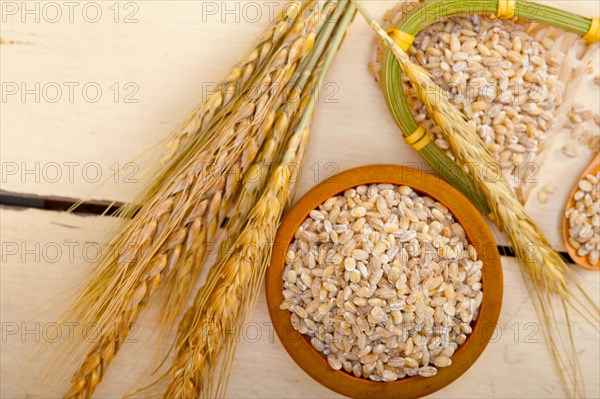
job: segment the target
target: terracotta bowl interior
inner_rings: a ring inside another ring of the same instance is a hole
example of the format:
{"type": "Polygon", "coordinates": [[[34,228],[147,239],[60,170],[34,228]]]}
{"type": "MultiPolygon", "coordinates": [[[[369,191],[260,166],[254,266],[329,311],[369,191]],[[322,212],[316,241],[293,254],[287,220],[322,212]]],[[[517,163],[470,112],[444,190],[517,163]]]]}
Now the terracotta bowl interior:
{"type": "Polygon", "coordinates": [[[478,358],[495,332],[502,302],[503,286],[501,262],[495,241],[487,225],[479,213],[464,196],[440,178],[416,169],[390,165],[379,165],[358,168],[338,174],[316,186],[294,205],[280,227],[275,242],[272,262],[266,277],[266,289],[269,312],[277,334],[288,353],[303,370],[321,384],[342,395],[358,398],[416,398],[430,394],[444,387],[461,376],[478,358]],[[479,258],[483,260],[482,281],[484,295],[477,319],[471,324],[473,331],[452,357],[453,363],[450,367],[439,369],[437,375],[427,378],[416,376],[392,382],[376,382],[331,369],[324,356],[311,345],[308,337],[300,334],[291,327],[289,311],[278,309],[283,299],[283,282],[282,277],[286,252],[295,232],[311,211],[316,208],[328,198],[343,192],[349,188],[372,183],[389,183],[409,186],[419,193],[431,197],[448,207],[457,222],[463,226],[468,239],[477,250],[479,258]]]}

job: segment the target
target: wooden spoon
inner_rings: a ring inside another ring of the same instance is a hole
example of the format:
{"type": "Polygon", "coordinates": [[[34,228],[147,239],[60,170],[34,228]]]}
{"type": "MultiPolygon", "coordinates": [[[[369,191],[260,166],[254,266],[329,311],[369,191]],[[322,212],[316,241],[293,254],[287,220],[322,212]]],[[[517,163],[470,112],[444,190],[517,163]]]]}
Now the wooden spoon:
{"type": "Polygon", "coordinates": [[[564,217],[566,211],[575,205],[574,195],[579,189],[578,185],[580,180],[585,176],[589,174],[596,175],[600,170],[600,153],[597,153],[580,177],[574,187],[570,195],[562,216],[563,218],[563,240],[567,249],[567,251],[574,263],[581,267],[591,270],[600,270],[600,262],[594,266],[590,264],[587,255],[582,257],[577,254],[577,250],[570,244],[569,237],[569,220],[564,217]]]}

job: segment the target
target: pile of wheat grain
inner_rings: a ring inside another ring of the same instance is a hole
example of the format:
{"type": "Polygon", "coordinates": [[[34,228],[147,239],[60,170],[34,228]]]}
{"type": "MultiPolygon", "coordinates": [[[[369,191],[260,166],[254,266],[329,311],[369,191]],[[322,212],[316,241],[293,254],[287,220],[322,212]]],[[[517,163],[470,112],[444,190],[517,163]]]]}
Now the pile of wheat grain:
{"type": "Polygon", "coordinates": [[[446,206],[428,197],[420,195],[409,187],[386,184],[372,184],[346,190],[342,195],[330,198],[313,211],[297,231],[287,253],[284,275],[284,300],[280,307],[291,311],[291,324],[299,332],[311,337],[311,344],[326,356],[332,368],[375,381],[393,381],[409,376],[431,377],[437,373],[438,368],[451,366],[451,356],[472,331],[470,324],[477,316],[483,297],[481,278],[482,261],[478,260],[475,248],[469,244],[462,226],[456,222],[446,206]]]}
{"type": "MultiPolygon", "coordinates": [[[[548,133],[556,124],[555,117],[556,111],[563,102],[565,86],[559,79],[560,62],[551,51],[554,41],[547,37],[538,41],[525,31],[524,26],[513,21],[492,19],[477,15],[451,17],[432,24],[420,31],[409,51],[412,60],[425,68],[433,77],[435,82],[449,94],[449,100],[464,114],[500,167],[513,189],[526,183],[520,176],[536,160],[536,156],[542,149],[548,133]]],[[[416,119],[431,135],[436,144],[452,158],[452,153],[439,127],[427,114],[425,105],[417,97],[405,76],[405,92],[411,110],[416,119]]],[[[405,2],[386,12],[384,26],[391,26],[401,18],[405,2]]],[[[379,74],[379,60],[370,65],[377,78],[379,74]]],[[[517,194],[521,196],[521,190],[516,190],[517,194]]]]}

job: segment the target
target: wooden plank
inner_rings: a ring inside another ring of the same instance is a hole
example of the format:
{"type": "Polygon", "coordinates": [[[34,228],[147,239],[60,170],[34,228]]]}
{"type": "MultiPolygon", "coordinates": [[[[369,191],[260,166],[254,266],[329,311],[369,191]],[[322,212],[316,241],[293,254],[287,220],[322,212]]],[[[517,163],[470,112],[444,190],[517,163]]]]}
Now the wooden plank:
{"type": "MultiPolygon", "coordinates": [[[[84,2],[72,10],[61,3],[33,2],[28,9],[34,13],[24,13],[24,3],[4,2],[1,67],[3,90],[0,146],[3,191],[30,195],[127,201],[138,191],[142,171],[154,158],[139,156],[145,149],[157,146],[223,75],[229,66],[241,55],[283,2],[216,2],[204,1],[143,1],[114,4],[110,2],[84,2]],[[55,6],[47,4],[57,4],[62,17],[55,21],[55,6]],[[103,92],[96,103],[94,91],[98,86],[103,92]],[[53,102],[58,89],[62,97],[53,102]],[[98,6],[102,16],[95,17],[98,6]]],[[[382,96],[366,66],[373,52],[373,35],[368,26],[358,18],[349,31],[347,39],[329,75],[317,114],[298,195],[302,194],[315,184],[334,173],[356,166],[377,163],[403,164],[431,170],[421,157],[404,144],[387,110],[382,96]]],[[[559,235],[559,214],[574,177],[588,155],[566,160],[554,157],[560,141],[551,150],[539,174],[540,179],[555,181],[557,192],[545,207],[532,200],[528,205],[536,220],[559,250],[565,250],[559,235]]],[[[587,1],[550,1],[546,3],[580,12],[584,15],[598,15],[598,2],[587,1]]],[[[369,8],[380,20],[393,1],[369,0],[369,8]]],[[[597,91],[582,91],[582,102],[590,104],[598,98],[597,91]]],[[[504,237],[496,232],[499,244],[506,244],[504,237]]],[[[154,154],[155,147],[144,154],[154,154]]]]}
{"type": "MultiPolygon", "coordinates": [[[[113,22],[114,12],[109,2],[99,2],[104,16],[96,23],[89,23],[75,13],[73,24],[63,18],[56,23],[47,23],[42,16],[39,24],[28,14],[22,24],[21,11],[7,17],[2,34],[5,41],[14,40],[24,44],[3,46],[2,79],[7,88],[19,91],[3,100],[2,137],[2,157],[6,168],[4,186],[5,191],[83,198],[89,195],[99,172],[108,182],[93,194],[93,198],[107,200],[128,200],[135,191],[135,180],[147,162],[135,159],[143,150],[160,142],[207,93],[268,23],[273,7],[280,9],[285,2],[253,2],[263,15],[257,20],[251,20],[250,10],[240,2],[185,1],[169,2],[136,2],[135,23],[113,22]],[[130,160],[134,162],[122,176],[112,178],[115,167],[124,167],[130,160]],[[58,85],[64,95],[54,104],[52,88],[58,85]],[[78,84],[70,101],[65,81],[78,84]],[[98,102],[92,102],[93,90],[97,85],[103,92],[98,102]],[[41,95],[24,94],[23,89],[31,89],[41,95]],[[90,85],[89,96],[82,92],[86,83],[90,85]],[[129,101],[124,97],[138,89],[129,101]],[[238,6],[239,12],[227,13],[238,6]],[[121,95],[116,102],[115,91],[121,95]],[[41,90],[34,90],[38,82],[41,90]]],[[[366,68],[373,37],[365,24],[355,23],[349,41],[331,75],[322,100],[323,105],[307,165],[336,161],[338,169],[374,161],[389,162],[419,160],[417,156],[402,144],[381,97],[366,68]],[[346,142],[347,150],[331,158],[331,142],[346,142]],[[386,122],[374,128],[369,118],[386,122]],[[368,113],[356,112],[368,108],[368,113]]],[[[389,3],[378,2],[372,7],[381,13],[389,3]]],[[[121,10],[121,20],[134,9],[121,10]]]]}
{"type": "MultiPolygon", "coordinates": [[[[47,211],[1,208],[2,263],[1,268],[1,321],[3,328],[1,375],[3,382],[0,393],[2,397],[23,398],[32,393],[36,384],[35,376],[46,360],[35,352],[40,347],[34,343],[53,335],[51,323],[63,312],[73,294],[93,268],[94,248],[106,242],[107,232],[118,226],[115,218],[87,217],[47,211]]],[[[503,258],[505,290],[503,308],[496,335],[476,364],[460,379],[431,397],[448,398],[513,397],[563,397],[558,376],[547,353],[537,317],[531,304],[518,266],[512,258],[503,258]]],[[[299,369],[286,353],[271,327],[263,293],[261,294],[253,317],[245,326],[235,359],[227,397],[272,397],[331,398],[337,396],[311,379],[299,369]]],[[[135,335],[115,359],[97,393],[98,398],[118,397],[152,379],[144,378],[155,363],[157,353],[165,355],[169,345],[158,347],[153,328],[159,306],[154,302],[138,323],[139,327],[135,335]]],[[[598,397],[600,393],[598,353],[600,349],[600,335],[575,315],[571,321],[589,397],[598,397]]],[[[590,296],[596,298],[600,295],[600,274],[591,272],[580,272],[583,286],[590,296]]],[[[42,392],[44,397],[61,395],[67,385],[67,378],[49,391],[42,392]]]]}

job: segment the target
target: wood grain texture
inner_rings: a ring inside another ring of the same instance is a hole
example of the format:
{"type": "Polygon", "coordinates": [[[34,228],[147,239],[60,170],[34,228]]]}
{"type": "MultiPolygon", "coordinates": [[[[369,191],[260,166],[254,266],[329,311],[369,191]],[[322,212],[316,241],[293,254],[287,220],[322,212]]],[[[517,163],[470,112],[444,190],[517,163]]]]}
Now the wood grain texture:
{"type": "MultiPolygon", "coordinates": [[[[104,245],[109,230],[118,226],[114,218],[86,217],[48,211],[0,208],[0,233],[2,237],[1,304],[0,310],[2,327],[1,397],[22,398],[35,392],[36,376],[47,357],[37,355],[38,342],[54,339],[56,331],[68,335],[68,327],[62,326],[58,329],[52,323],[66,308],[69,299],[93,268],[94,248],[104,245]],[[73,248],[72,257],[68,248],[73,248]]],[[[545,346],[535,312],[530,302],[518,265],[513,258],[503,259],[504,285],[503,306],[496,335],[477,362],[460,379],[432,396],[441,398],[518,397],[539,397],[558,398],[564,396],[545,346]]],[[[245,324],[234,363],[228,394],[230,398],[265,397],[329,398],[337,396],[308,377],[287,354],[275,334],[268,315],[264,293],[261,294],[252,319],[245,324]]],[[[97,393],[98,399],[119,397],[149,379],[143,380],[155,364],[156,354],[165,355],[169,347],[163,346],[158,349],[153,328],[159,308],[155,300],[139,321],[137,330],[115,359],[97,393]]],[[[583,368],[589,397],[600,396],[600,365],[597,354],[600,350],[600,336],[576,316],[572,321],[580,360],[583,368]]],[[[588,293],[597,297],[600,290],[600,273],[585,271],[578,271],[588,293]]],[[[57,398],[68,386],[67,378],[51,390],[36,395],[57,398]]]]}
{"type": "MultiPolygon", "coordinates": [[[[2,190],[35,195],[127,201],[134,197],[142,171],[154,159],[148,156],[222,76],[267,24],[270,7],[281,8],[283,1],[255,1],[263,15],[259,18],[242,1],[123,1],[115,7],[112,1],[97,1],[103,16],[93,24],[94,9],[84,1],[73,11],[73,22],[69,22],[69,10],[60,1],[62,16],[56,23],[51,8],[36,23],[35,14],[12,13],[6,4],[21,7],[22,2],[2,1],[1,58],[0,147],[2,190]],[[38,90],[40,102],[31,93],[22,98],[23,88],[38,90]],[[94,103],[94,87],[100,87],[103,95],[94,103]],[[61,99],[54,102],[56,86],[61,87],[61,99]],[[240,11],[224,14],[226,2],[230,11],[238,5],[240,11]],[[69,85],[74,87],[72,102],[69,98],[69,85]],[[126,168],[114,177],[115,168],[126,168]],[[97,180],[107,182],[98,188],[97,180]],[[85,18],[81,10],[89,7],[85,18]],[[84,96],[83,85],[90,87],[84,96]]],[[[0,270],[2,341],[0,396],[22,398],[33,391],[34,376],[44,359],[35,355],[36,342],[53,334],[51,322],[66,308],[69,299],[90,272],[110,229],[118,227],[116,219],[67,215],[53,212],[2,208],[0,218],[2,264],[0,270]]],[[[358,19],[351,27],[345,43],[331,71],[316,114],[316,120],[297,197],[336,172],[372,163],[392,163],[431,169],[402,139],[366,66],[372,52],[373,36],[368,26],[358,19]]],[[[563,397],[517,265],[513,258],[503,258],[505,286],[500,336],[462,378],[434,396],[446,398],[483,397],[563,397]]],[[[237,352],[228,395],[232,397],[336,397],[304,374],[286,354],[270,326],[263,295],[237,352]]],[[[539,204],[534,191],[526,206],[557,249],[565,250],[560,237],[561,214],[573,183],[593,155],[583,148],[575,159],[562,156],[560,148],[569,138],[566,130],[552,140],[539,173],[539,188],[550,182],[557,188],[547,204],[539,204]]],[[[117,357],[97,393],[98,398],[121,397],[154,364],[156,343],[152,327],[158,310],[153,306],[140,320],[138,332],[117,357]]],[[[600,397],[599,335],[579,320],[574,321],[575,332],[589,397],[600,397]]],[[[550,4],[591,16],[600,16],[600,3],[593,1],[546,0],[550,4]]],[[[600,92],[588,76],[577,94],[578,101],[599,112],[600,92]]],[[[588,293],[597,298],[600,294],[599,274],[581,271],[588,293]]],[[[368,0],[368,7],[378,19],[396,2],[384,0],[368,0]]],[[[43,396],[59,396],[68,385],[66,379],[43,396]]],[[[31,10],[39,4],[41,14],[48,2],[28,2],[31,10]]],[[[505,245],[505,238],[494,229],[497,242],[505,245]]]]}
{"type": "MultiPolygon", "coordinates": [[[[142,1],[121,3],[116,7],[113,2],[83,2],[69,14],[69,8],[62,6],[60,19],[56,22],[52,9],[39,2],[39,13],[26,14],[20,3],[5,2],[0,63],[3,89],[1,128],[2,188],[9,192],[61,197],[127,201],[132,199],[145,177],[143,171],[157,160],[155,155],[169,134],[195,105],[208,93],[264,27],[274,11],[280,9],[286,2],[220,2],[200,0],[196,1],[142,1]],[[101,17],[94,24],[96,5],[100,6],[101,17]],[[17,11],[5,10],[8,4],[17,4],[17,11]]],[[[366,67],[373,51],[373,35],[367,25],[358,19],[350,28],[346,42],[332,68],[321,96],[298,195],[336,172],[373,163],[392,163],[432,170],[422,158],[404,143],[386,108],[384,99],[366,67]]],[[[553,143],[535,179],[555,182],[557,189],[552,201],[541,207],[533,195],[528,204],[530,211],[557,249],[565,250],[559,232],[559,214],[573,181],[591,156],[586,149],[576,159],[566,159],[559,152],[569,132],[563,132],[553,143]]],[[[545,2],[589,15],[600,15],[600,5],[592,0],[569,2],[560,0],[545,2]]],[[[598,87],[591,85],[592,74],[577,97],[595,111],[600,107],[598,87]]],[[[368,8],[379,18],[393,3],[386,0],[371,0],[368,8]]],[[[502,234],[493,228],[499,244],[507,244],[502,234]]]]}

